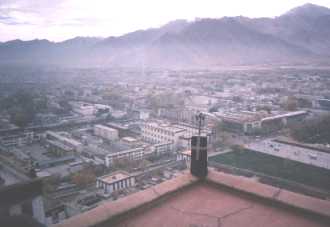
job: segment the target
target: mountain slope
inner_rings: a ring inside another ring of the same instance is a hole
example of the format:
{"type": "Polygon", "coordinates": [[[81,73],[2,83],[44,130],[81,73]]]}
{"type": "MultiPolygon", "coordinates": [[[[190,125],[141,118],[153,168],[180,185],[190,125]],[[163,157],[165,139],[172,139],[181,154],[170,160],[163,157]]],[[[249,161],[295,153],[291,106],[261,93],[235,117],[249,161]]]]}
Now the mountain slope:
{"type": "Polygon", "coordinates": [[[226,65],[287,64],[301,64],[322,62],[329,63],[330,51],[330,9],[312,4],[308,4],[295,8],[276,18],[260,18],[252,19],[244,17],[226,17],[218,19],[201,19],[191,22],[180,20],[171,22],[161,27],[137,31],[117,37],[109,37],[104,39],[84,37],[78,37],[58,43],[42,40],[23,41],[17,40],[0,43],[0,64],[27,64],[77,66],[94,66],[167,67],[208,67],[226,65]]]}

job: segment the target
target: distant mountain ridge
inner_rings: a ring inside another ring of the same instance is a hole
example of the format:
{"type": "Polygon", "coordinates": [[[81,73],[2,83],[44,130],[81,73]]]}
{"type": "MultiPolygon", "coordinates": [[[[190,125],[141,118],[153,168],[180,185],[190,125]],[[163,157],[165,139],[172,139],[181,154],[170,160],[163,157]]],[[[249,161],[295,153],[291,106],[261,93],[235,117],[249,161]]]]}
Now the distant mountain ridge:
{"type": "Polygon", "coordinates": [[[0,65],[14,64],[80,66],[85,67],[93,66],[126,67],[208,67],[230,65],[249,65],[272,64],[278,65],[289,64],[330,64],[330,8],[309,4],[295,8],[278,17],[270,18],[225,17],[218,19],[199,19],[192,22],[181,20],[171,22],[159,28],[140,30],[117,37],[100,38],[88,37],[78,37],[57,43],[46,40],[36,40],[26,41],[16,40],[0,43],[0,65]]]}

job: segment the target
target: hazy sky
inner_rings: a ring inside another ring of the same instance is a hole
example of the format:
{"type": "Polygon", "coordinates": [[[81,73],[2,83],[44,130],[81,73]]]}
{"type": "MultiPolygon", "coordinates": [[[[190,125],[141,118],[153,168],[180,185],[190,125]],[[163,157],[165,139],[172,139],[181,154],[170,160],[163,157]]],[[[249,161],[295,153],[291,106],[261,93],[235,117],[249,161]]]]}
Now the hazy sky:
{"type": "Polygon", "coordinates": [[[224,16],[237,16],[241,15],[251,17],[271,17],[278,16],[290,9],[308,2],[329,7],[330,9],[330,0],[258,0],[0,0],[0,41],[5,41],[13,39],[17,39],[28,40],[37,38],[58,41],[79,36],[116,36],[139,29],[143,29],[151,27],[157,27],[175,19],[185,19],[192,20],[199,17],[205,17],[218,18],[224,16]]]}

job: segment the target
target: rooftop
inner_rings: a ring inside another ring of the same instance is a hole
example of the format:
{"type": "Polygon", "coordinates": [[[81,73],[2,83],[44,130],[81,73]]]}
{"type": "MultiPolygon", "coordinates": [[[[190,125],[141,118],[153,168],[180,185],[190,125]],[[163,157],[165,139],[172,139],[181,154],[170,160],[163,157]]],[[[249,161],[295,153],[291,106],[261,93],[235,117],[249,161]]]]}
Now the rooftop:
{"type": "Polygon", "coordinates": [[[108,157],[110,157],[118,155],[123,155],[127,153],[136,152],[142,152],[143,150],[143,148],[142,147],[138,147],[138,148],[129,149],[120,151],[119,152],[115,152],[105,155],[108,157]]]}
{"type": "Polygon", "coordinates": [[[169,124],[154,122],[149,122],[151,123],[146,123],[145,125],[154,127],[161,128],[164,130],[170,131],[171,132],[178,133],[184,131],[185,131],[185,129],[174,126],[169,124]]]}
{"type": "Polygon", "coordinates": [[[72,217],[56,227],[82,226],[161,226],[242,226],[297,226],[301,227],[326,226],[330,223],[330,202],[298,194],[264,184],[242,177],[234,176],[210,170],[206,180],[199,180],[187,172],[175,178],[145,190],[141,191],[118,200],[105,203],[98,207],[80,215],[72,217]]]}
{"type": "Polygon", "coordinates": [[[233,121],[241,123],[249,122],[264,121],[278,119],[288,117],[297,116],[307,114],[307,111],[303,111],[285,112],[274,112],[271,114],[266,113],[265,111],[253,112],[246,111],[242,111],[240,112],[225,112],[221,113],[219,112],[213,113],[217,116],[221,118],[226,120],[233,121]]]}
{"type": "Polygon", "coordinates": [[[106,175],[102,177],[98,178],[100,179],[104,182],[109,183],[107,184],[112,184],[114,182],[121,181],[119,180],[125,179],[131,176],[126,172],[124,171],[117,171],[112,174],[106,175]]]}
{"type": "Polygon", "coordinates": [[[106,126],[98,124],[99,125],[95,125],[94,128],[99,128],[105,130],[116,132],[117,130],[113,128],[106,126]]]}

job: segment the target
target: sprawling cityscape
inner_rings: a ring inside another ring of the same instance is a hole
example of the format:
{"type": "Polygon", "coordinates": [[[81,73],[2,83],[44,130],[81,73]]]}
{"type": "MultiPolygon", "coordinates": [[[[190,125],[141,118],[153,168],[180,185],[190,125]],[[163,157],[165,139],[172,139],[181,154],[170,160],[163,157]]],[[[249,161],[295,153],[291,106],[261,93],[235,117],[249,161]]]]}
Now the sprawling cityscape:
{"type": "Polygon", "coordinates": [[[330,103],[330,83],[329,70],[301,69],[274,69],[219,71],[166,71],[146,70],[142,72],[138,70],[73,70],[69,71],[51,70],[40,73],[48,79],[39,78],[33,72],[27,76],[17,75],[22,79],[14,84],[14,72],[2,73],[1,104],[8,107],[1,111],[1,178],[4,185],[35,178],[45,179],[46,183],[43,192],[44,215],[39,219],[48,224],[55,224],[65,219],[91,209],[106,201],[116,200],[138,191],[146,189],[181,174],[189,165],[191,152],[190,141],[191,137],[198,134],[198,121],[195,117],[200,113],[206,114],[201,133],[207,136],[209,143],[208,147],[209,165],[217,170],[250,177],[256,177],[265,182],[310,195],[328,198],[330,189],[330,151],[328,134],[330,103]],[[320,124],[326,126],[325,131],[320,128],[314,138],[310,137],[310,130],[320,124]],[[306,124],[312,125],[306,128],[306,124]]]}
{"type": "Polygon", "coordinates": [[[330,70],[329,66],[289,65],[270,65],[223,67],[200,69],[172,69],[146,66],[132,67],[98,67],[94,65],[85,67],[67,67],[27,65],[0,65],[0,226],[190,226],[330,226],[330,70]],[[241,214],[238,219],[229,217],[251,209],[256,213],[241,214]],[[202,174],[196,165],[209,171],[202,174]],[[267,212],[273,213],[274,219],[268,216],[267,212]],[[208,160],[201,164],[204,156],[208,160]],[[229,214],[220,213],[228,209],[229,214]],[[249,219],[255,220],[243,225],[249,219]]]}

